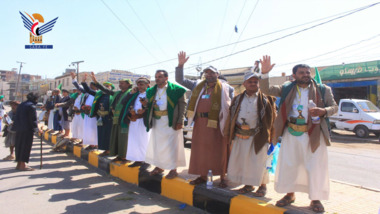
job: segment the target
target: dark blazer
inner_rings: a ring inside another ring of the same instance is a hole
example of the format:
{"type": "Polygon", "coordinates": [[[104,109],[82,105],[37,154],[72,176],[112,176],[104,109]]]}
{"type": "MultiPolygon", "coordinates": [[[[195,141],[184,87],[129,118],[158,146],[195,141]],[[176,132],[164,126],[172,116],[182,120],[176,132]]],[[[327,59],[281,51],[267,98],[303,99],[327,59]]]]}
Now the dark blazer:
{"type": "Polygon", "coordinates": [[[36,111],[36,102],[34,102],[27,100],[18,106],[14,120],[14,124],[12,128],[12,131],[21,132],[38,132],[37,118],[36,111]]]}

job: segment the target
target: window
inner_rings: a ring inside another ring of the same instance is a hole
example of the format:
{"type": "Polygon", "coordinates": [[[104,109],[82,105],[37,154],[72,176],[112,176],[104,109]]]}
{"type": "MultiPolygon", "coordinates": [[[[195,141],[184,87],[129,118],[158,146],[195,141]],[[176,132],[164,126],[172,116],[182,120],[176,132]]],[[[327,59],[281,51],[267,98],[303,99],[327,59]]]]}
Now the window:
{"type": "Polygon", "coordinates": [[[342,102],[341,109],[342,113],[343,112],[358,113],[357,109],[356,112],[353,110],[358,108],[352,103],[346,102],[342,102]]]}

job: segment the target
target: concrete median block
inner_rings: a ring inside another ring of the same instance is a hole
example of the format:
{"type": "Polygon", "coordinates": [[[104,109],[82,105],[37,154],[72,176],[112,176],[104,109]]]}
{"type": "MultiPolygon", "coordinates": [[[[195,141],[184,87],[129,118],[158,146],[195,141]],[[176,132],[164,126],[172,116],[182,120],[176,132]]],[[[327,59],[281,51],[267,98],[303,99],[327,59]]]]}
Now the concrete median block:
{"type": "Polygon", "coordinates": [[[129,164],[121,164],[119,167],[119,174],[118,174],[120,179],[125,181],[129,183],[131,183],[137,185],[139,184],[139,167],[135,167],[131,168],[129,166],[128,168],[129,164]]]}
{"type": "Polygon", "coordinates": [[[139,175],[139,182],[138,186],[148,190],[156,193],[161,194],[161,185],[162,175],[160,175],[150,176],[148,171],[144,170],[140,170],[139,175]]]}
{"type": "Polygon", "coordinates": [[[57,142],[57,136],[56,135],[52,135],[51,138],[51,143],[56,144],[57,142]]]}
{"type": "Polygon", "coordinates": [[[230,209],[230,203],[232,198],[236,196],[236,194],[233,194],[227,190],[220,189],[218,188],[214,188],[210,190],[206,188],[205,184],[202,184],[195,187],[193,193],[193,206],[204,210],[208,212],[213,213],[224,214],[222,213],[228,214],[230,209]]]}
{"type": "Polygon", "coordinates": [[[256,199],[241,195],[238,195],[231,199],[230,209],[230,213],[233,214],[259,214],[263,213],[270,214],[283,214],[286,210],[287,209],[280,208],[261,200],[256,199]]]}
{"type": "Polygon", "coordinates": [[[49,132],[45,132],[44,135],[44,139],[47,141],[49,141],[49,132]]]}
{"type": "Polygon", "coordinates": [[[110,172],[111,175],[118,178],[119,176],[119,174],[120,162],[116,161],[117,162],[112,162],[109,164],[110,172]]]}
{"type": "Polygon", "coordinates": [[[193,206],[193,196],[194,186],[189,184],[186,180],[185,180],[181,178],[177,177],[173,179],[169,179],[163,178],[161,184],[161,195],[187,204],[191,206],[193,206]]]}
{"type": "Polygon", "coordinates": [[[90,153],[89,151],[88,158],[88,162],[95,167],[98,167],[98,155],[102,152],[98,151],[91,151],[90,153]]]}
{"type": "Polygon", "coordinates": [[[73,154],[77,157],[81,158],[81,153],[82,147],[80,146],[74,145],[73,150],[73,154]]]}
{"type": "Polygon", "coordinates": [[[104,171],[108,174],[110,174],[110,166],[111,160],[107,159],[109,158],[103,157],[98,156],[98,168],[104,171]]]}

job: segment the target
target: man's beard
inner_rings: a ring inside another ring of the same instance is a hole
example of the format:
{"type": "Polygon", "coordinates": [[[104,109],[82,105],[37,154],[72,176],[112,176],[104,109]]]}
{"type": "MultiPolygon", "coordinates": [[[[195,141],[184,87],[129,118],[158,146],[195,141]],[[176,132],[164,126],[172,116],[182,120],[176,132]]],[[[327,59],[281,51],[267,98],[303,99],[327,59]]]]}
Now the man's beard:
{"type": "Polygon", "coordinates": [[[311,77],[308,81],[298,80],[296,80],[296,83],[299,84],[310,84],[312,80],[311,81],[311,77]]]}

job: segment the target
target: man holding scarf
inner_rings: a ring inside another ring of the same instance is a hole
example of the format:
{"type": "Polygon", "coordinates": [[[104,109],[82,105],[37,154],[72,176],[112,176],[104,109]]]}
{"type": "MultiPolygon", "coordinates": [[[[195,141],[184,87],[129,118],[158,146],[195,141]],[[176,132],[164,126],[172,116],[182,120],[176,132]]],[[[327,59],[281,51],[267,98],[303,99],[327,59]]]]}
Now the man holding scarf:
{"type": "Polygon", "coordinates": [[[122,121],[121,119],[122,125],[126,124],[129,130],[128,139],[128,143],[126,159],[135,162],[128,167],[136,167],[140,166],[144,163],[146,154],[147,147],[149,140],[150,132],[146,132],[146,127],[144,123],[144,115],[146,115],[146,111],[143,107],[141,101],[144,101],[146,98],[146,90],[149,88],[150,80],[144,77],[139,77],[136,81],[137,88],[132,89],[131,93],[124,98],[123,103],[124,107],[122,121]]]}
{"type": "MultiPolygon", "coordinates": [[[[212,170],[213,175],[220,175],[221,179],[219,187],[223,188],[227,186],[224,177],[226,172],[227,164],[228,150],[227,139],[223,137],[223,130],[228,115],[228,111],[231,101],[229,94],[229,85],[223,82],[218,79],[219,73],[217,69],[211,66],[210,66],[203,70],[206,79],[199,82],[193,81],[197,84],[192,91],[192,94],[188,104],[188,109],[187,113],[188,121],[188,125],[192,124],[193,120],[195,121],[193,131],[191,154],[189,170],[189,174],[195,174],[201,176],[189,183],[195,185],[201,184],[206,182],[208,171],[212,170]]],[[[178,66],[175,70],[183,72],[183,67],[189,57],[182,51],[178,56],[178,66]]]]}
{"type": "Polygon", "coordinates": [[[269,81],[268,74],[272,69],[275,64],[271,64],[270,56],[264,56],[262,62],[262,82],[260,83],[262,92],[271,95],[281,97],[278,116],[275,121],[275,133],[273,141],[276,141],[279,136],[282,136],[282,145],[280,150],[275,178],[275,190],[280,193],[288,193],[281,200],[277,201],[276,206],[282,207],[290,204],[295,201],[295,196],[294,192],[303,192],[308,193],[311,201],[310,208],[315,212],[324,212],[324,207],[319,200],[328,200],[329,192],[328,159],[327,148],[330,144],[330,137],[328,120],[325,119],[337,112],[338,106],[334,100],[331,88],[323,84],[318,84],[311,78],[309,66],[304,64],[296,65],[293,69],[293,74],[294,82],[287,82],[282,85],[269,87],[269,81]],[[309,109],[307,105],[311,99],[317,106],[309,109]],[[311,117],[319,117],[320,123],[312,122],[311,117]]]}
{"type": "Polygon", "coordinates": [[[112,124],[110,140],[109,152],[110,156],[118,156],[112,161],[121,161],[124,163],[127,163],[126,156],[128,141],[128,128],[121,124],[123,106],[122,101],[127,95],[130,92],[132,87],[132,83],[130,79],[125,79],[119,80],[119,85],[120,91],[114,91],[105,87],[99,83],[96,79],[95,75],[92,71],[91,77],[97,88],[101,90],[105,94],[110,95],[110,103],[109,114],[112,118],[112,124]]]}
{"type": "Polygon", "coordinates": [[[228,118],[224,130],[224,134],[228,139],[228,143],[232,144],[232,150],[229,159],[227,176],[230,181],[246,185],[237,191],[241,194],[244,194],[253,191],[255,186],[260,186],[258,190],[254,193],[256,197],[264,197],[267,191],[266,184],[269,183],[269,176],[266,167],[268,144],[271,140],[273,134],[273,123],[276,115],[275,98],[271,96],[264,95],[259,89],[259,75],[255,72],[249,72],[245,74],[243,84],[246,90],[242,93],[235,97],[232,101],[228,118]]]}
{"type": "Polygon", "coordinates": [[[168,82],[168,72],[164,70],[157,70],[155,76],[156,85],[146,91],[147,100],[141,102],[148,111],[145,120],[147,131],[151,130],[151,134],[146,154],[145,162],[155,165],[155,169],[149,175],[157,175],[162,173],[166,169],[171,170],[166,177],[168,179],[172,179],[178,176],[177,167],[182,166],[186,166],[183,138],[183,125],[186,107],[185,94],[186,90],[181,86],[168,82]]]}

